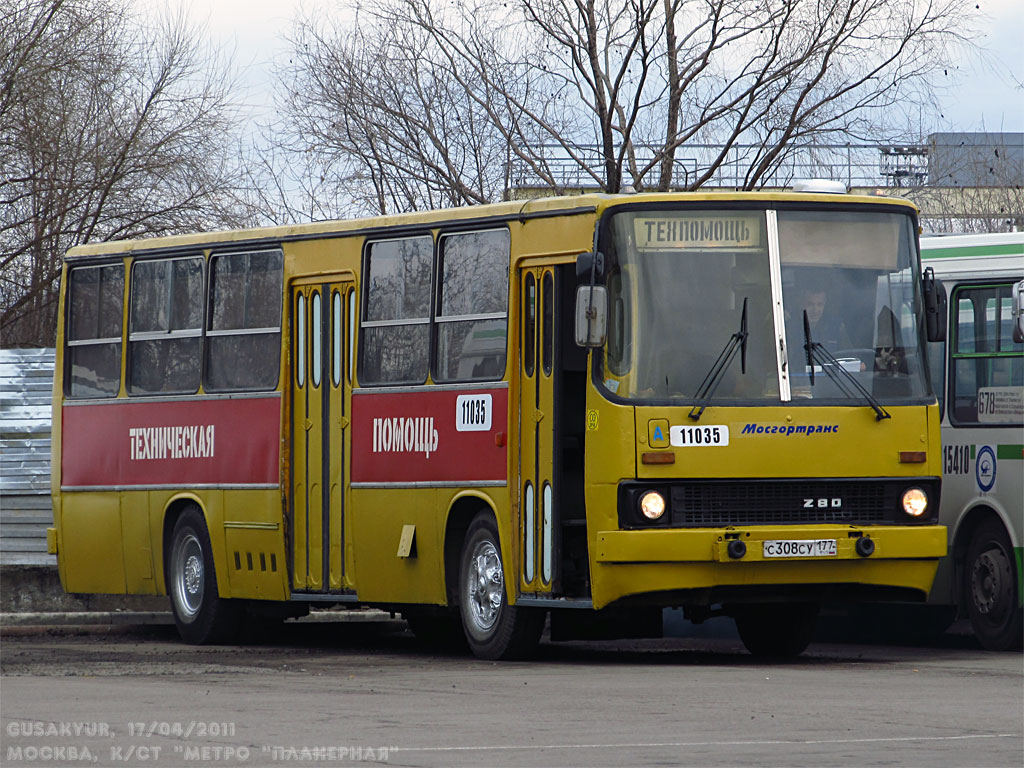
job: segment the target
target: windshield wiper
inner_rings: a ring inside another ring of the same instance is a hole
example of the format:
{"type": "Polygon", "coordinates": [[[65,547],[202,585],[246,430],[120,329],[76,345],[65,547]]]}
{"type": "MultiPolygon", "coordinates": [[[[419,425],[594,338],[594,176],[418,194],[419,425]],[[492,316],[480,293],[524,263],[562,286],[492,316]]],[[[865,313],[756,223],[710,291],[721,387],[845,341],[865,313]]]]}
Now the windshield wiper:
{"type": "Polygon", "coordinates": [[[711,400],[715,391],[736,354],[739,350],[741,359],[741,372],[745,374],[746,368],[746,347],[748,335],[747,324],[747,297],[744,296],[740,327],[738,331],[731,335],[724,348],[704,379],[697,391],[695,397],[699,401],[692,408],[688,415],[691,419],[698,421],[711,400]]]}
{"type": "Polygon", "coordinates": [[[857,392],[867,401],[875,413],[876,421],[891,418],[890,414],[883,408],[877,400],[822,344],[812,340],[810,326],[806,310],[804,310],[803,317],[806,357],[811,386],[814,386],[815,370],[815,363],[819,364],[823,370],[846,398],[854,398],[857,392]]]}

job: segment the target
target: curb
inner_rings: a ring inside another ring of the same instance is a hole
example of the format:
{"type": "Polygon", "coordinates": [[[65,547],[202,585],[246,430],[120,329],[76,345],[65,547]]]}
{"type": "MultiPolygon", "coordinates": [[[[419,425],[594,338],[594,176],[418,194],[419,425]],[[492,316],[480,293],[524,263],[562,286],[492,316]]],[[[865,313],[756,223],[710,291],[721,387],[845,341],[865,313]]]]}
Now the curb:
{"type": "Polygon", "coordinates": [[[0,613],[0,627],[41,627],[102,625],[114,626],[133,625],[170,625],[174,623],[171,612],[148,612],[113,611],[109,612],[40,612],[0,613]]]}
{"type": "MultiPolygon", "coordinates": [[[[173,615],[168,611],[153,612],[137,611],[96,611],[92,612],[10,612],[0,613],[0,631],[5,636],[26,636],[36,634],[55,634],[73,630],[78,633],[97,633],[149,626],[174,626],[173,615]]],[[[373,609],[359,610],[335,610],[313,611],[307,616],[289,620],[289,623],[315,624],[326,623],[338,623],[387,626],[400,631],[407,623],[390,612],[373,609]]]]}

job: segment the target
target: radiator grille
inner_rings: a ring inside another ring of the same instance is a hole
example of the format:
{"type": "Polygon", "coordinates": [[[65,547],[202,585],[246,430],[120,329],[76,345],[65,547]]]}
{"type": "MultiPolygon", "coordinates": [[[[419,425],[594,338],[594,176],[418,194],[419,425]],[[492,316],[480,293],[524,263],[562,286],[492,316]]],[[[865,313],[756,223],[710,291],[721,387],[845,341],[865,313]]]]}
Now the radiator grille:
{"type": "Polygon", "coordinates": [[[673,525],[710,527],[736,525],[765,524],[850,523],[878,523],[890,521],[894,518],[891,495],[883,482],[871,481],[771,481],[718,482],[709,481],[674,484],[671,488],[671,513],[673,525]]]}

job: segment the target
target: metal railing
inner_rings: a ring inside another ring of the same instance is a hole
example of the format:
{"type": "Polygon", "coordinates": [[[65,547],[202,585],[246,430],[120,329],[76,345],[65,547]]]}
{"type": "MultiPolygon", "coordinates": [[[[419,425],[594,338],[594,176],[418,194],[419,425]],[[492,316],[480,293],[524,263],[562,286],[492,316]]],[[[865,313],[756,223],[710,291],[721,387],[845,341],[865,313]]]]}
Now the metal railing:
{"type": "MultiPolygon", "coordinates": [[[[793,149],[768,173],[757,182],[756,187],[788,187],[794,180],[806,178],[824,178],[843,182],[849,187],[904,187],[921,186],[928,181],[927,147],[923,145],[833,144],[816,144],[793,149]]],[[[524,189],[553,186],[563,189],[591,189],[599,187],[604,175],[604,161],[598,147],[577,148],[575,159],[559,145],[541,145],[530,149],[549,178],[544,177],[522,160],[512,161],[509,177],[513,188],[524,189]]],[[[687,189],[713,169],[704,187],[745,188],[749,169],[760,151],[760,146],[741,144],[730,147],[722,159],[722,145],[688,144],[678,150],[673,161],[671,186],[676,189],[687,189]]],[[[633,161],[624,163],[622,186],[633,187],[637,184],[630,171],[650,165],[657,156],[657,147],[636,146],[633,151],[633,161]]],[[[648,189],[656,186],[660,168],[656,165],[642,178],[642,185],[648,189]]]]}

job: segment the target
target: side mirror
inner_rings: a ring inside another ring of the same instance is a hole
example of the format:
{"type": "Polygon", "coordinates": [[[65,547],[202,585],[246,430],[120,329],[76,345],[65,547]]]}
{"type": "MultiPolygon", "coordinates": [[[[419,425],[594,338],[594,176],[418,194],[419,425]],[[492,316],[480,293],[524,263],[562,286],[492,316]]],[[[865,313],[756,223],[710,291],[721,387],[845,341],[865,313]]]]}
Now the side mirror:
{"type": "Polygon", "coordinates": [[[600,347],[605,344],[607,333],[607,289],[603,286],[582,285],[577,288],[576,301],[575,324],[575,341],[578,346],[590,348],[600,347]]]}
{"type": "Polygon", "coordinates": [[[586,252],[578,255],[576,262],[576,275],[578,281],[585,281],[588,283],[602,282],[604,275],[604,257],[603,253],[586,252]]]}
{"type": "Polygon", "coordinates": [[[1012,291],[1013,339],[1015,343],[1024,343],[1024,280],[1013,285],[1012,291]]]}
{"type": "Polygon", "coordinates": [[[948,316],[946,291],[940,280],[936,279],[932,267],[927,267],[924,272],[922,279],[922,290],[925,308],[925,318],[927,338],[929,342],[945,341],[946,337],[948,316]]]}

